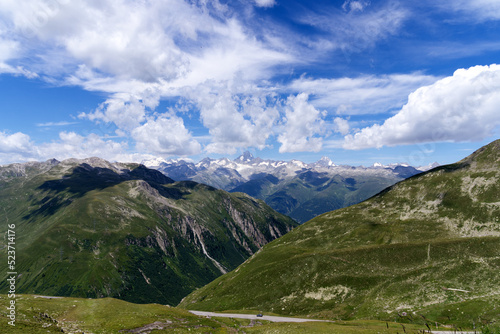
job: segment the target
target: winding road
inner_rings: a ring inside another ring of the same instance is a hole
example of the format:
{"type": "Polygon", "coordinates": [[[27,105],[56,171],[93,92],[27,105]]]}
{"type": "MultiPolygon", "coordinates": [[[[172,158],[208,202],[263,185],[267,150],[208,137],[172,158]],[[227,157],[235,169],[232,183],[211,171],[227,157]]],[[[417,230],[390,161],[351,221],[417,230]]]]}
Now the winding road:
{"type": "MultiPolygon", "coordinates": [[[[254,314],[239,314],[223,313],[219,313],[199,311],[190,310],[191,313],[199,316],[212,317],[225,317],[232,318],[260,320],[265,320],[275,322],[333,322],[335,321],[301,318],[284,317],[276,316],[269,316],[263,315],[262,317],[258,317],[254,314]]],[[[453,333],[460,334],[474,334],[478,332],[464,331],[461,332],[457,331],[431,331],[432,334],[449,334],[453,333]]]]}
{"type": "Polygon", "coordinates": [[[189,312],[199,316],[214,317],[220,317],[237,318],[244,319],[263,320],[275,322],[333,322],[326,320],[321,320],[302,318],[283,317],[277,316],[269,316],[263,315],[262,317],[258,317],[254,314],[242,314],[220,313],[208,312],[200,311],[196,311],[190,310],[189,312]]]}

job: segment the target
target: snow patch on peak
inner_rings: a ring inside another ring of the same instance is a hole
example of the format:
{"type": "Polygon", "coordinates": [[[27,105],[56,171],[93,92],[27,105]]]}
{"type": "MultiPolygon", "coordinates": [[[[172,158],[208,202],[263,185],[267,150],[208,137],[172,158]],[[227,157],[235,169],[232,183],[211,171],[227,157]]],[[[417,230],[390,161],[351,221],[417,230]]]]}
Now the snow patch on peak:
{"type": "Polygon", "coordinates": [[[155,158],[144,160],[141,161],[141,164],[147,167],[155,167],[159,166],[163,163],[167,163],[170,162],[160,157],[155,157],[155,158]]]}
{"type": "Polygon", "coordinates": [[[254,160],[254,156],[248,151],[245,151],[244,153],[237,158],[236,157],[235,161],[240,162],[252,162],[250,161],[254,160]]]}
{"type": "Polygon", "coordinates": [[[439,166],[441,165],[437,162],[433,162],[435,163],[432,163],[426,166],[421,166],[416,168],[417,170],[422,171],[427,171],[439,166]]]}
{"type": "Polygon", "coordinates": [[[302,168],[306,167],[306,164],[304,162],[297,160],[294,159],[294,160],[289,161],[294,165],[299,167],[302,168]]]}
{"type": "Polygon", "coordinates": [[[324,156],[315,164],[322,166],[328,167],[332,166],[336,166],[331,159],[325,156],[324,156]]]}

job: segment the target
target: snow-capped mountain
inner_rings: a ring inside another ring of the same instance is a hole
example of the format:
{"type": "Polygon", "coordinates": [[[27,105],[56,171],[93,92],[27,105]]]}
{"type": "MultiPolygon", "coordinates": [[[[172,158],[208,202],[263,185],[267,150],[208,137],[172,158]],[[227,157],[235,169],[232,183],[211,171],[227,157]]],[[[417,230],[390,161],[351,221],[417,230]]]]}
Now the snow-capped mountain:
{"type": "Polygon", "coordinates": [[[307,163],[297,160],[285,161],[265,160],[254,156],[248,151],[233,160],[226,158],[216,159],[206,158],[196,163],[191,161],[181,160],[172,160],[161,162],[158,166],[150,165],[176,181],[191,180],[228,191],[238,191],[263,200],[277,211],[289,215],[302,223],[318,214],[359,202],[373,195],[386,187],[422,171],[406,164],[393,164],[389,165],[375,164],[372,167],[337,165],[327,157],[323,157],[318,162],[307,163]]]}
{"type": "Polygon", "coordinates": [[[426,171],[430,170],[436,167],[440,166],[440,164],[436,162],[430,164],[426,166],[424,166],[416,167],[416,169],[423,172],[426,171]]]}
{"type": "Polygon", "coordinates": [[[322,157],[319,161],[312,163],[307,163],[297,160],[285,161],[265,160],[255,157],[247,151],[233,161],[227,158],[216,159],[206,158],[196,163],[182,159],[165,161],[155,160],[143,162],[146,166],[158,169],[175,180],[192,180],[205,183],[229,191],[235,187],[253,179],[262,174],[271,174],[281,179],[294,177],[306,171],[322,172],[331,175],[336,174],[345,175],[356,174],[377,175],[404,174],[410,176],[440,165],[436,163],[428,166],[415,168],[406,163],[401,163],[385,165],[376,162],[372,167],[337,165],[327,157],[322,157]]]}

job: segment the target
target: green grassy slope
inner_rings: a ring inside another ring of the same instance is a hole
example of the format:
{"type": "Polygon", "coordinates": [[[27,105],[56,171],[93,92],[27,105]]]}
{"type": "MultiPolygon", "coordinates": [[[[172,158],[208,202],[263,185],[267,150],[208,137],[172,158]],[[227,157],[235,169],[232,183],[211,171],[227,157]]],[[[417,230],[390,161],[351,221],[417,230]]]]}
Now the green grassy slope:
{"type": "Polygon", "coordinates": [[[442,322],[455,322],[463,325],[500,320],[500,141],[496,141],[455,164],[441,167],[400,182],[363,203],[322,215],[300,226],[290,233],[269,244],[237,269],[189,295],[179,306],[202,310],[254,309],[294,315],[312,315],[338,319],[368,318],[375,319],[391,319],[406,312],[417,316],[421,315],[442,322]]]}
{"type": "Polygon", "coordinates": [[[295,177],[281,180],[271,175],[247,182],[237,187],[233,191],[243,192],[263,200],[274,209],[293,218],[299,222],[305,222],[320,214],[361,202],[379,192],[383,189],[403,179],[395,174],[382,173],[371,175],[367,173],[352,173],[351,177],[344,177],[340,175],[330,175],[326,173],[308,171],[299,174],[295,177]]]}
{"type": "MultiPolygon", "coordinates": [[[[16,250],[17,292],[64,296],[97,297],[111,296],[134,302],[176,304],[191,291],[210,282],[224,271],[233,269],[269,241],[284,234],[296,224],[292,220],[275,212],[262,202],[241,194],[232,194],[192,182],[174,182],[160,173],[138,165],[113,165],[97,159],[89,164],[73,161],[53,165],[39,164],[28,168],[16,174],[12,166],[0,169],[0,213],[6,223],[0,226],[0,232],[5,235],[9,224],[15,224],[16,250]]],[[[7,241],[5,237],[0,242],[0,273],[7,273],[7,241]]],[[[0,284],[0,292],[7,292],[7,282],[3,278],[0,284]]]]}
{"type": "Polygon", "coordinates": [[[252,320],[223,318],[212,318],[198,317],[182,309],[155,304],[147,304],[139,305],[111,298],[96,299],[66,298],[49,299],[38,296],[28,295],[20,295],[16,297],[16,317],[15,326],[9,325],[9,312],[7,308],[11,299],[4,295],[0,295],[0,327],[3,334],[72,333],[115,334],[124,333],[211,333],[215,334],[232,333],[263,333],[288,334],[293,333],[364,334],[378,333],[385,334],[395,334],[401,331],[404,325],[406,330],[415,331],[427,328],[422,324],[406,324],[366,321],[330,323],[270,323],[256,318],[252,320]]]}

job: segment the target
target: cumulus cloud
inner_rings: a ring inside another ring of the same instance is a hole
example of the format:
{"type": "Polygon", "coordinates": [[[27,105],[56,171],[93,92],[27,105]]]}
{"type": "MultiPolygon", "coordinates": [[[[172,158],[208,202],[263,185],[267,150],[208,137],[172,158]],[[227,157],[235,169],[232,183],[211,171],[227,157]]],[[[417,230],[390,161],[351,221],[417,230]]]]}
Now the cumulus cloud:
{"type": "MultiPolygon", "coordinates": [[[[108,123],[114,123],[119,129],[129,131],[141,125],[141,124],[146,118],[146,111],[145,113],[146,104],[137,97],[126,94],[116,94],[113,97],[108,99],[97,108],[94,112],[88,113],[82,113],[77,116],[81,119],[88,119],[92,121],[102,121],[108,123]]],[[[153,107],[157,106],[157,101],[154,101],[153,107]]]]}
{"type": "Polygon", "coordinates": [[[32,159],[36,157],[36,152],[33,151],[33,143],[31,139],[28,135],[19,132],[12,134],[10,134],[0,131],[0,164],[5,164],[14,161],[26,161],[32,159]]]}
{"type": "Polygon", "coordinates": [[[455,142],[481,140],[491,135],[495,128],[500,125],[500,119],[498,115],[498,107],[500,103],[500,65],[491,65],[489,66],[479,66],[457,70],[452,76],[444,78],[431,85],[419,88],[409,96],[407,104],[394,116],[388,119],[382,124],[365,128],[353,135],[349,135],[345,137],[344,149],[361,149],[368,148],[441,141],[450,141],[455,142]]]}
{"type": "MultiPolygon", "coordinates": [[[[115,126],[119,134],[126,137],[122,143],[101,136],[62,132],[57,140],[30,149],[27,143],[33,144],[27,135],[15,134],[20,146],[14,147],[14,135],[2,134],[3,148],[11,147],[11,152],[23,152],[32,157],[47,157],[51,154],[79,156],[98,154],[109,157],[126,156],[129,145],[137,150],[162,155],[182,155],[199,153],[203,149],[187,129],[180,114],[158,114],[159,102],[166,99],[188,101],[190,116],[198,117],[211,136],[203,150],[210,153],[233,154],[240,148],[254,147],[263,150],[275,137],[281,145],[279,152],[317,151],[321,149],[324,137],[333,132],[345,135],[352,131],[348,117],[329,118],[327,128],[323,108],[336,115],[353,115],[383,113],[407,105],[387,124],[367,128],[352,136],[346,137],[346,146],[362,147],[372,132],[384,133],[378,145],[387,145],[390,124],[402,123],[405,113],[415,113],[422,121],[425,113],[435,115],[430,111],[423,112],[416,102],[430,103],[433,92],[427,92],[420,97],[415,93],[408,100],[408,93],[435,82],[438,78],[419,73],[332,79],[311,79],[303,77],[280,88],[267,81],[283,75],[279,70],[296,63],[300,56],[305,66],[311,60],[293,48],[303,42],[302,50],[323,55],[332,48],[342,49],[347,57],[399,32],[409,13],[395,2],[374,6],[367,0],[346,0],[341,8],[326,7],[324,14],[305,13],[296,20],[319,29],[317,44],[287,39],[282,36],[298,37],[287,31],[280,37],[274,33],[280,29],[256,28],[247,24],[252,18],[243,18],[244,14],[231,12],[230,7],[217,1],[150,0],[146,1],[111,0],[107,1],[61,0],[3,0],[0,11],[0,48],[0,72],[31,77],[37,76],[60,85],[76,85],[88,90],[106,93],[106,100],[93,111],[79,114],[79,119],[115,126]],[[292,96],[283,102],[273,91],[292,96]]],[[[243,5],[248,12],[256,13],[253,6],[270,7],[277,5],[276,0],[254,0],[243,5]]],[[[494,12],[494,1],[482,0],[473,3],[481,3],[494,12]]],[[[467,8],[466,1],[457,1],[454,9],[467,8]]],[[[423,135],[424,130],[416,129],[413,133],[423,135]]],[[[45,126],[56,126],[56,123],[41,123],[45,126]]],[[[405,138],[404,130],[395,131],[405,138]]]]}
{"type": "Polygon", "coordinates": [[[132,136],[136,142],[136,147],[139,152],[155,154],[160,156],[183,155],[193,155],[201,152],[201,146],[191,135],[184,125],[182,118],[172,115],[163,115],[155,119],[151,119],[140,127],[135,128],[132,132],[132,136]]]}
{"type": "Polygon", "coordinates": [[[59,160],[63,160],[69,158],[84,158],[92,156],[98,156],[113,161],[139,161],[147,157],[146,155],[131,154],[127,152],[127,143],[123,142],[121,143],[108,139],[103,138],[94,133],[84,136],[78,134],[74,132],[68,132],[64,131],[59,133],[59,138],[51,142],[41,144],[37,144],[26,134],[20,132],[12,134],[0,132],[0,165],[14,161],[45,160],[55,158],[59,160]]]}
{"type": "Polygon", "coordinates": [[[51,158],[55,158],[59,160],[63,160],[69,158],[84,158],[94,156],[96,156],[113,161],[126,156],[127,145],[125,142],[119,143],[112,140],[104,139],[96,134],[92,133],[86,136],[80,135],[74,132],[68,132],[64,131],[59,133],[59,140],[48,143],[46,143],[36,146],[38,160],[43,160],[51,158]]]}
{"type": "MultiPolygon", "coordinates": [[[[240,91],[233,91],[234,96],[219,92],[220,82],[226,87],[233,85],[235,76],[247,82],[269,78],[271,66],[294,61],[292,56],[281,48],[284,44],[270,42],[273,38],[259,39],[225,6],[216,1],[192,1],[175,0],[136,2],[113,0],[102,2],[74,0],[70,4],[66,1],[27,0],[21,3],[13,0],[6,0],[0,11],[10,26],[9,35],[13,38],[4,43],[0,39],[0,57],[16,45],[13,40],[26,37],[22,52],[38,54],[30,63],[33,69],[53,82],[80,86],[87,90],[108,93],[108,99],[93,111],[81,113],[78,118],[98,123],[115,124],[121,134],[138,140],[136,148],[145,148],[145,138],[140,135],[145,128],[155,129],[173,122],[175,118],[153,120],[149,119],[163,98],[177,98],[202,86],[208,89],[207,98],[186,94],[199,106],[202,123],[209,129],[213,141],[206,148],[208,152],[231,152],[240,147],[264,147],[277,117],[275,109],[267,107],[260,97],[239,96],[240,91]]],[[[168,143],[160,140],[155,150],[180,153],[175,149],[167,149],[168,143]]],[[[269,7],[275,4],[274,0],[258,0],[254,5],[269,7]]],[[[0,72],[13,73],[17,68],[5,65],[0,62],[0,72]]],[[[189,140],[186,153],[200,149],[189,140]]]]}
{"type": "Polygon", "coordinates": [[[408,95],[413,91],[422,86],[435,82],[438,78],[434,76],[426,75],[419,73],[414,73],[410,74],[397,74],[378,76],[362,76],[355,78],[317,79],[311,79],[303,77],[292,82],[288,87],[297,92],[304,92],[311,95],[311,103],[317,107],[324,108],[335,108],[338,114],[370,114],[386,112],[391,109],[396,108],[400,108],[407,100],[408,95]]]}
{"type": "Polygon", "coordinates": [[[0,153],[6,154],[9,153],[19,153],[26,152],[26,153],[30,152],[31,148],[33,144],[30,137],[23,133],[19,132],[12,134],[5,133],[0,131],[0,153]]]}
{"type": "Polygon", "coordinates": [[[334,128],[335,132],[337,132],[343,135],[347,135],[348,134],[350,130],[350,126],[348,120],[338,117],[337,116],[334,120],[334,128]]]}
{"type": "Polygon", "coordinates": [[[292,152],[309,151],[318,152],[322,147],[322,138],[318,136],[324,131],[324,121],[322,118],[323,114],[308,102],[308,95],[304,93],[295,96],[291,96],[287,99],[286,106],[284,130],[278,137],[278,142],[282,143],[279,149],[279,153],[292,152]]]}
{"type": "Polygon", "coordinates": [[[279,112],[273,102],[269,103],[268,99],[275,99],[272,93],[268,94],[254,87],[236,88],[222,84],[201,86],[191,93],[193,99],[197,104],[200,111],[200,118],[204,126],[208,129],[211,136],[211,141],[204,149],[210,153],[233,154],[240,148],[255,147],[259,149],[265,148],[267,139],[273,134],[273,129],[279,117],[279,112]],[[247,92],[243,93],[239,90],[247,92]]]}

